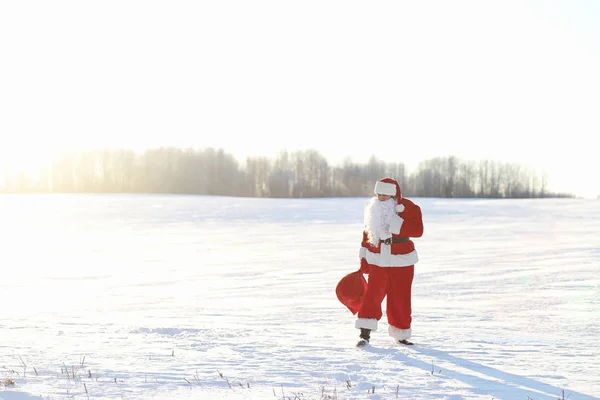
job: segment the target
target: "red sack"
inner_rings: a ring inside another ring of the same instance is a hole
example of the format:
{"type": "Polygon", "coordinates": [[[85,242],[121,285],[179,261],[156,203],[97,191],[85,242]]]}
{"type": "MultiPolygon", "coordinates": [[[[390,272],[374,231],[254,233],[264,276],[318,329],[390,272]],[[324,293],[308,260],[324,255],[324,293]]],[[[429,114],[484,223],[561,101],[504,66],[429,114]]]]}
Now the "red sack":
{"type": "Polygon", "coordinates": [[[361,271],[359,270],[346,275],[338,282],[336,289],[336,293],[338,300],[350,310],[353,315],[358,312],[362,304],[364,295],[367,289],[367,282],[361,271]]]}

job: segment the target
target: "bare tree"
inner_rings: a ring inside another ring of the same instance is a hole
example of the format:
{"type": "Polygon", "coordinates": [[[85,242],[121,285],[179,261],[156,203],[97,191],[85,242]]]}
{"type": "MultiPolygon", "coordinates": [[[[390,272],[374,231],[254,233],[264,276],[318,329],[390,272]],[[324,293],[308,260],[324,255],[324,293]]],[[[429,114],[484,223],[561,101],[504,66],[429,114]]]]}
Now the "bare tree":
{"type": "Polygon", "coordinates": [[[268,181],[269,195],[272,197],[282,197],[284,198],[292,196],[293,179],[294,175],[293,170],[293,164],[290,155],[286,150],[278,154],[273,164],[273,168],[269,175],[268,181]]]}
{"type": "Polygon", "coordinates": [[[249,190],[251,195],[257,197],[269,197],[269,176],[272,169],[271,163],[272,162],[265,157],[249,157],[246,161],[246,173],[249,190]]]}
{"type": "Polygon", "coordinates": [[[479,161],[478,170],[478,176],[477,178],[479,182],[479,196],[483,198],[491,196],[491,161],[487,160],[479,161]]]}

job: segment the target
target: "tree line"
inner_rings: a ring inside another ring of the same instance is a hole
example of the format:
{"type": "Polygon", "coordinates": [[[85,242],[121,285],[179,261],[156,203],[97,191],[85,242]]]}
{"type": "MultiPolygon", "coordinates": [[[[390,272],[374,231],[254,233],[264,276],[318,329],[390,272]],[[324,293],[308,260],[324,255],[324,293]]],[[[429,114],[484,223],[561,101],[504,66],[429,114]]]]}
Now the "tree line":
{"type": "Polygon", "coordinates": [[[392,177],[399,182],[406,197],[478,198],[517,198],[574,197],[569,194],[553,193],[549,191],[547,177],[516,164],[493,161],[465,161],[453,156],[432,158],[421,162],[414,172],[408,173],[403,162],[385,162],[373,156],[367,162],[357,163],[348,158],[339,165],[332,165],[316,150],[282,151],[274,159],[262,156],[248,157],[243,163],[220,148],[186,149],[162,146],[139,153],[125,149],[62,153],[51,164],[33,171],[23,170],[0,177],[0,192],[9,193],[160,193],[260,197],[298,198],[321,197],[359,197],[372,195],[374,182],[384,177],[392,177]]]}

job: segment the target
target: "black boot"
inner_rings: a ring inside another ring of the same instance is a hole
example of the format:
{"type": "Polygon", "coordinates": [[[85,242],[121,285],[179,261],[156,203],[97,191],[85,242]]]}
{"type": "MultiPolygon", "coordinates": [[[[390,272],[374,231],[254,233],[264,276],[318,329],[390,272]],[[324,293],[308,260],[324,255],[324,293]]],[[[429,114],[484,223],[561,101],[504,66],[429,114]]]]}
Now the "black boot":
{"type": "Polygon", "coordinates": [[[357,348],[358,347],[364,346],[369,343],[370,338],[370,334],[371,330],[369,329],[361,328],[360,339],[357,344],[357,348]]]}

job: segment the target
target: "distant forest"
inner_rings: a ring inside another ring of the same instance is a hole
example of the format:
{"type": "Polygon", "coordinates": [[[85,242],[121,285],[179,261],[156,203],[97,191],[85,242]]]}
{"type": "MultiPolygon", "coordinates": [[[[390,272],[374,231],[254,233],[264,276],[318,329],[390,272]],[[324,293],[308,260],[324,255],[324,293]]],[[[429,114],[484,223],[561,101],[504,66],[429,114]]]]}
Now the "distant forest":
{"type": "Polygon", "coordinates": [[[359,197],[371,195],[375,181],[384,177],[391,177],[399,181],[405,197],[477,198],[518,198],[575,197],[569,194],[550,193],[547,178],[519,165],[494,161],[466,161],[453,157],[440,157],[422,161],[413,173],[408,174],[402,162],[384,162],[373,156],[365,163],[357,163],[348,158],[339,165],[332,165],[317,150],[282,151],[273,159],[265,157],[249,157],[242,163],[222,149],[188,149],[161,147],[139,153],[129,150],[106,150],[66,153],[55,159],[52,164],[35,171],[23,170],[16,173],[0,175],[0,192],[7,193],[159,193],[291,198],[334,197],[359,197]]]}

